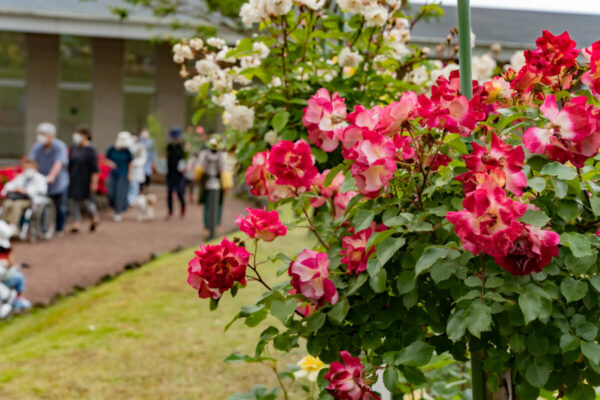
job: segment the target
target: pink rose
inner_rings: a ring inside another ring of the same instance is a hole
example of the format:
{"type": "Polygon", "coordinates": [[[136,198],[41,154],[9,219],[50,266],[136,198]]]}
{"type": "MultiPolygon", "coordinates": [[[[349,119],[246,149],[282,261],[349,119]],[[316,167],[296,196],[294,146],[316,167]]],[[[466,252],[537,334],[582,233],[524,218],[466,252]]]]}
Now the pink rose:
{"type": "Polygon", "coordinates": [[[291,283],[296,292],[301,294],[309,300],[313,301],[321,307],[326,301],[331,304],[336,304],[338,300],[338,293],[333,282],[329,278],[329,261],[327,253],[323,253],[311,250],[303,250],[298,256],[296,260],[291,263],[288,270],[288,274],[292,277],[291,283]]]}
{"type": "Polygon", "coordinates": [[[277,236],[284,236],[287,232],[286,226],[281,223],[278,212],[276,210],[270,211],[266,211],[266,209],[256,209],[246,208],[248,215],[246,216],[239,215],[236,220],[237,227],[253,239],[261,239],[267,242],[272,242],[277,236]]]}
{"type": "Polygon", "coordinates": [[[316,146],[327,152],[333,151],[338,145],[338,139],[334,132],[343,124],[346,116],[346,112],[345,100],[339,97],[337,93],[330,95],[327,89],[321,88],[307,102],[307,106],[303,112],[302,124],[307,128],[309,135],[309,140],[316,146]]]}
{"type": "Polygon", "coordinates": [[[268,160],[268,171],[276,178],[275,183],[279,185],[289,185],[296,188],[302,188],[309,189],[318,172],[314,164],[313,158],[311,154],[310,145],[304,140],[299,140],[294,143],[290,141],[281,141],[272,147],[268,160]]]}
{"type": "Polygon", "coordinates": [[[347,265],[347,272],[353,275],[357,275],[366,270],[369,257],[375,251],[375,247],[373,247],[367,252],[367,243],[370,237],[376,232],[380,232],[387,229],[383,224],[376,228],[376,223],[373,221],[369,227],[357,233],[354,233],[354,228],[349,228],[352,235],[343,237],[342,242],[342,249],[340,253],[343,257],[341,263],[347,265]]]}
{"type": "Polygon", "coordinates": [[[224,238],[220,244],[216,245],[201,245],[199,250],[195,251],[195,257],[189,262],[188,273],[188,284],[198,291],[199,297],[206,298],[219,299],[224,292],[232,288],[236,281],[244,285],[246,284],[245,276],[250,254],[242,247],[238,246],[224,238]]]}
{"type": "Polygon", "coordinates": [[[335,361],[331,363],[329,371],[324,377],[329,383],[327,390],[335,399],[350,400],[372,400],[370,399],[381,400],[364,382],[362,378],[362,372],[364,368],[358,357],[352,357],[350,353],[343,350],[340,354],[343,362],[335,361]]]}

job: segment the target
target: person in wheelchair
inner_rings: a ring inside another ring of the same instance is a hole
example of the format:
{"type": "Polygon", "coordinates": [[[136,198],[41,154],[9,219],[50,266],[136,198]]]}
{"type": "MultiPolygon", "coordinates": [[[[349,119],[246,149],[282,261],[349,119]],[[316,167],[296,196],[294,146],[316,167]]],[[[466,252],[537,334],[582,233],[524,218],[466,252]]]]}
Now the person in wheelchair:
{"type": "Polygon", "coordinates": [[[11,228],[14,236],[18,233],[21,220],[27,209],[40,202],[45,196],[47,192],[47,184],[46,179],[42,174],[37,171],[37,163],[31,159],[23,158],[22,163],[23,171],[5,185],[0,194],[4,197],[2,204],[2,212],[0,219],[6,222],[11,228]]]}
{"type": "Polygon", "coordinates": [[[32,303],[23,296],[25,288],[25,277],[22,272],[19,271],[19,266],[15,264],[12,251],[10,240],[12,233],[11,227],[5,221],[0,221],[0,284],[4,285],[12,290],[16,291],[16,298],[12,303],[12,309],[16,311],[30,308],[32,303]]]}

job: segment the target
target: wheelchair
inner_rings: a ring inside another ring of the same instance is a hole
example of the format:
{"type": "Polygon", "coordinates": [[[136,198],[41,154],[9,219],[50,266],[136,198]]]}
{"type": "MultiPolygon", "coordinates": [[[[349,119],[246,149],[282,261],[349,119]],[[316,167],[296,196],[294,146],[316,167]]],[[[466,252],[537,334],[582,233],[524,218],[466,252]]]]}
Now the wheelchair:
{"type": "Polygon", "coordinates": [[[29,240],[30,242],[34,242],[38,240],[49,240],[54,236],[56,227],[56,208],[51,198],[45,197],[39,199],[29,208],[25,212],[21,219],[19,229],[17,236],[21,241],[29,240]]]}

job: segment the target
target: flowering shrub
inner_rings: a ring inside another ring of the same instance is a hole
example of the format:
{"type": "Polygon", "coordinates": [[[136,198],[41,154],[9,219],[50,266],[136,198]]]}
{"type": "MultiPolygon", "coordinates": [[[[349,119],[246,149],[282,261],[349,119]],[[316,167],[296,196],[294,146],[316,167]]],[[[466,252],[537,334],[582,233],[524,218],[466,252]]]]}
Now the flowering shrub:
{"type": "Polygon", "coordinates": [[[280,323],[272,323],[261,334],[255,355],[246,360],[263,361],[267,345],[284,352],[300,346],[330,365],[319,373],[320,399],[368,399],[380,397],[371,386],[381,370],[386,388],[395,395],[429,387],[426,365],[432,360],[481,360],[489,398],[536,399],[542,390],[573,399],[595,399],[594,385],[600,384],[599,304],[600,278],[597,253],[600,218],[599,110],[596,87],[598,43],[580,51],[568,35],[544,32],[535,50],[525,52],[523,65],[485,82],[475,82],[471,99],[460,92],[458,71],[439,76],[429,90],[407,82],[405,70],[421,68],[423,52],[398,43],[417,17],[406,14],[401,2],[339,1],[338,6],[351,13],[345,18],[320,11],[321,1],[255,0],[241,10],[246,23],[258,23],[270,36],[241,42],[233,51],[217,40],[208,45],[222,48],[215,59],[198,44],[187,44],[198,52],[176,51],[176,62],[202,54],[212,66],[196,65],[203,86],[210,72],[213,95],[221,81],[240,76],[263,81],[213,99],[232,116],[243,101],[254,105],[253,121],[230,132],[246,167],[245,180],[252,194],[267,197],[274,209],[289,203],[298,219],[293,223],[309,228],[318,244],[290,259],[282,255],[270,258],[282,263],[290,278],[275,285],[263,279],[257,257],[258,236],[245,228],[256,245],[239,241],[202,247],[190,265],[190,283],[215,305],[224,291],[245,285],[240,272],[245,259],[249,279],[262,283],[266,291],[253,305],[244,307],[236,317],[255,327],[271,313],[280,323]],[[259,63],[259,57],[279,56],[279,62],[259,63]],[[332,69],[329,57],[336,53],[338,66],[332,69]],[[578,62],[581,52],[592,64],[578,62]]]}

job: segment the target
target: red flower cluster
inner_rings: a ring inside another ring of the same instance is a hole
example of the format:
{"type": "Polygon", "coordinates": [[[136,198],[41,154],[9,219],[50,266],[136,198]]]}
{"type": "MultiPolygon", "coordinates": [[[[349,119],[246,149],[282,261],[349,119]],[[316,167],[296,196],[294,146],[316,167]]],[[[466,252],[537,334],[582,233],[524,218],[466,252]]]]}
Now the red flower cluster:
{"type": "Polygon", "coordinates": [[[587,159],[596,155],[600,144],[600,110],[590,104],[586,104],[587,100],[585,96],[574,97],[567,102],[560,111],[554,95],[548,95],[540,108],[542,115],[549,121],[542,127],[532,127],[526,130],[523,136],[523,144],[532,153],[544,154],[550,159],[564,163],[569,161],[581,169],[587,159]]]}
{"type": "Polygon", "coordinates": [[[381,400],[364,382],[362,378],[362,372],[364,368],[358,357],[352,357],[350,353],[346,351],[340,352],[343,363],[336,361],[331,363],[329,371],[324,377],[329,383],[327,390],[335,399],[346,400],[372,400],[370,399],[381,400]]]}
{"type": "Polygon", "coordinates": [[[331,152],[337,148],[339,141],[336,135],[335,131],[343,127],[347,111],[344,98],[340,98],[336,92],[331,96],[326,88],[321,88],[307,101],[308,105],[304,110],[304,114],[302,120],[303,125],[307,128],[310,141],[318,147],[327,152],[331,152]]]}
{"type": "Polygon", "coordinates": [[[493,132],[490,150],[473,142],[473,152],[464,158],[469,171],[455,178],[463,182],[465,197],[463,204],[465,209],[457,212],[448,212],[446,217],[455,227],[455,233],[461,238],[464,248],[476,255],[483,252],[493,257],[499,265],[512,274],[523,275],[541,271],[558,253],[559,236],[555,232],[540,229],[518,221],[528,209],[528,205],[509,198],[505,189],[520,197],[527,181],[522,171],[524,154],[521,147],[513,147],[503,141],[493,132]]]}
{"type": "Polygon", "coordinates": [[[494,133],[492,133],[491,145],[489,149],[474,142],[472,144],[473,150],[471,154],[464,155],[463,158],[469,171],[456,177],[457,180],[463,182],[465,193],[473,191],[478,183],[477,174],[490,174],[494,176],[501,187],[505,187],[519,198],[522,194],[522,189],[526,186],[527,182],[525,175],[522,171],[524,158],[524,152],[521,146],[514,147],[504,142],[494,133]]]}
{"type": "Polygon", "coordinates": [[[581,82],[586,85],[589,86],[592,92],[596,97],[600,96],[600,41],[597,41],[587,48],[582,51],[583,54],[589,63],[589,70],[584,73],[581,78],[581,82]]]}
{"type": "Polygon", "coordinates": [[[485,92],[482,87],[477,84],[477,81],[473,81],[474,88],[473,93],[473,97],[468,101],[466,97],[459,94],[460,80],[458,71],[452,71],[448,80],[444,76],[440,76],[431,90],[431,96],[420,95],[418,101],[419,105],[416,114],[422,118],[421,125],[448,131],[452,133],[456,133],[466,137],[474,130],[478,122],[487,119],[487,114],[484,104],[485,92]]]}
{"type": "Polygon", "coordinates": [[[516,77],[511,83],[511,87],[520,92],[529,92],[535,84],[540,83],[553,86],[556,89],[566,89],[570,87],[571,83],[571,77],[567,72],[570,68],[578,66],[576,59],[579,53],[576,47],[576,43],[572,40],[567,32],[563,32],[560,36],[556,36],[544,29],[542,36],[536,40],[537,49],[533,50],[529,50],[525,51],[526,64],[521,69],[516,77]]]}
{"type": "Polygon", "coordinates": [[[277,210],[267,211],[264,209],[256,209],[246,208],[248,215],[246,216],[239,215],[236,220],[237,226],[252,239],[261,239],[267,242],[271,242],[278,236],[284,236],[287,232],[286,226],[281,223],[277,210]]]}
{"type": "Polygon", "coordinates": [[[298,256],[296,260],[291,263],[288,269],[288,274],[292,277],[291,283],[296,292],[301,294],[312,303],[319,307],[325,303],[336,304],[338,300],[338,293],[333,282],[329,278],[329,259],[327,253],[324,253],[311,250],[303,250],[298,256]]]}
{"type": "Polygon", "coordinates": [[[199,250],[195,252],[196,256],[189,262],[188,273],[188,284],[198,291],[199,297],[206,298],[219,299],[224,292],[232,288],[236,281],[244,285],[246,284],[245,276],[250,254],[242,247],[238,246],[224,238],[220,244],[216,245],[201,245],[199,250]]]}
{"type": "Polygon", "coordinates": [[[343,257],[340,262],[347,266],[347,271],[349,274],[356,275],[366,270],[368,259],[375,250],[374,246],[367,252],[367,242],[374,233],[383,231],[387,229],[386,225],[381,224],[377,227],[375,222],[372,222],[369,227],[354,234],[354,227],[350,227],[351,236],[345,236],[342,240],[342,249],[340,253],[343,257]]]}

